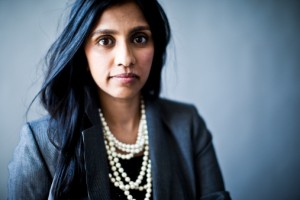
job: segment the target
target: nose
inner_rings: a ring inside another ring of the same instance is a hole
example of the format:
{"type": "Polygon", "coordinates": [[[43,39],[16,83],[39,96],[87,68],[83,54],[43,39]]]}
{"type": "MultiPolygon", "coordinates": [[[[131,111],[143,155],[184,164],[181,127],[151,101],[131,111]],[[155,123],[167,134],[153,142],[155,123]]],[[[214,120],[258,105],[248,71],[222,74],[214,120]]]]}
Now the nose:
{"type": "Polygon", "coordinates": [[[128,67],[132,67],[135,63],[136,62],[133,50],[130,44],[127,44],[127,42],[123,42],[121,43],[114,48],[116,48],[115,59],[115,64],[118,66],[128,67]]]}

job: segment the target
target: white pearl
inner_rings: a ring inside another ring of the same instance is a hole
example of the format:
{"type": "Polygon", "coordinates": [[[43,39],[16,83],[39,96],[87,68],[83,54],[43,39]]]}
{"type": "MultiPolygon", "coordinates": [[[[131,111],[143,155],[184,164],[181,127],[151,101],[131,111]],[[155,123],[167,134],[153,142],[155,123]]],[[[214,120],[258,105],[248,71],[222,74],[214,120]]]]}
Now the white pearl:
{"type": "Polygon", "coordinates": [[[136,142],[133,144],[128,144],[120,142],[110,131],[108,125],[105,120],[104,116],[99,108],[99,114],[103,128],[103,132],[105,139],[105,149],[106,147],[110,168],[111,166],[112,173],[113,174],[109,173],[109,177],[111,182],[117,187],[124,191],[124,193],[128,200],[134,199],[128,190],[138,190],[142,191],[145,190],[145,200],[150,200],[152,190],[151,161],[149,157],[149,139],[148,134],[145,108],[143,100],[141,98],[141,116],[136,142]],[[139,174],[136,181],[131,181],[122,167],[118,159],[131,159],[136,154],[143,152],[143,159],[139,174]],[[142,186],[141,183],[145,176],[146,180],[146,184],[142,186]],[[122,154],[117,152],[116,149],[117,149],[123,152],[122,154]]]}
{"type": "Polygon", "coordinates": [[[124,171],[124,169],[123,168],[119,168],[118,172],[119,171],[121,173],[125,172],[124,171]]]}

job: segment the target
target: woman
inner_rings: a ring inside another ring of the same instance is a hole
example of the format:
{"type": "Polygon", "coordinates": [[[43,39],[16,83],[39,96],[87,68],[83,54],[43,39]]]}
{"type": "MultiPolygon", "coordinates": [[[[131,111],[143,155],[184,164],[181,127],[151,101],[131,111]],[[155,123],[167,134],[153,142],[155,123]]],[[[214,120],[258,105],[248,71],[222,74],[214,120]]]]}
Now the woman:
{"type": "Polygon", "coordinates": [[[21,133],[21,140],[15,152],[13,161],[9,164],[9,199],[159,199],[186,200],[197,199],[230,199],[229,195],[224,189],[223,182],[213,148],[210,134],[193,106],[162,99],[159,99],[161,72],[165,59],[166,48],[170,37],[169,24],[164,12],[156,0],[77,0],[72,7],[70,17],[65,29],[48,52],[48,73],[40,93],[42,103],[50,115],[36,121],[27,123],[21,133]]]}

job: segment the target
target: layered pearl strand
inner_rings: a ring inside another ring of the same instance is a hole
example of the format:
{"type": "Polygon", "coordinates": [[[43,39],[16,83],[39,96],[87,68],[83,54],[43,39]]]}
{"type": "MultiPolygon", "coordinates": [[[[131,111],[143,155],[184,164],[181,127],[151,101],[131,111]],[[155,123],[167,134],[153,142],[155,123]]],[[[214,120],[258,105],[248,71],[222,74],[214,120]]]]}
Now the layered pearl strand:
{"type": "Polygon", "coordinates": [[[145,200],[149,200],[151,196],[152,188],[151,163],[149,155],[148,131],[147,127],[145,111],[145,106],[143,100],[141,100],[141,120],[140,118],[138,133],[136,142],[133,144],[127,144],[120,141],[112,134],[110,130],[100,109],[99,110],[99,114],[103,128],[103,130],[105,141],[105,145],[108,156],[108,159],[111,170],[112,173],[109,173],[109,177],[114,186],[121,189],[124,193],[128,200],[134,200],[133,196],[130,194],[130,190],[146,191],[145,200]],[[133,156],[140,153],[143,152],[143,159],[141,168],[138,176],[136,180],[132,181],[122,167],[119,159],[125,159],[127,160],[133,158],[133,156]],[[146,183],[143,185],[141,185],[143,180],[146,175],[146,183]],[[117,150],[121,151],[123,153],[118,153],[117,150]]]}

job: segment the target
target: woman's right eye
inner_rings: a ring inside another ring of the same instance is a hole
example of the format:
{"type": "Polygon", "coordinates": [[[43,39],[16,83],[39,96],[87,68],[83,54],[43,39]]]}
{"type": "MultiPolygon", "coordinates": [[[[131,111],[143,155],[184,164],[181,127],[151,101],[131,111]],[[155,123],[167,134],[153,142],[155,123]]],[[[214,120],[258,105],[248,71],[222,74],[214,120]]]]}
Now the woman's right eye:
{"type": "Polygon", "coordinates": [[[98,44],[102,46],[112,46],[114,42],[112,38],[106,37],[102,37],[104,38],[100,38],[98,41],[98,44]]]}

